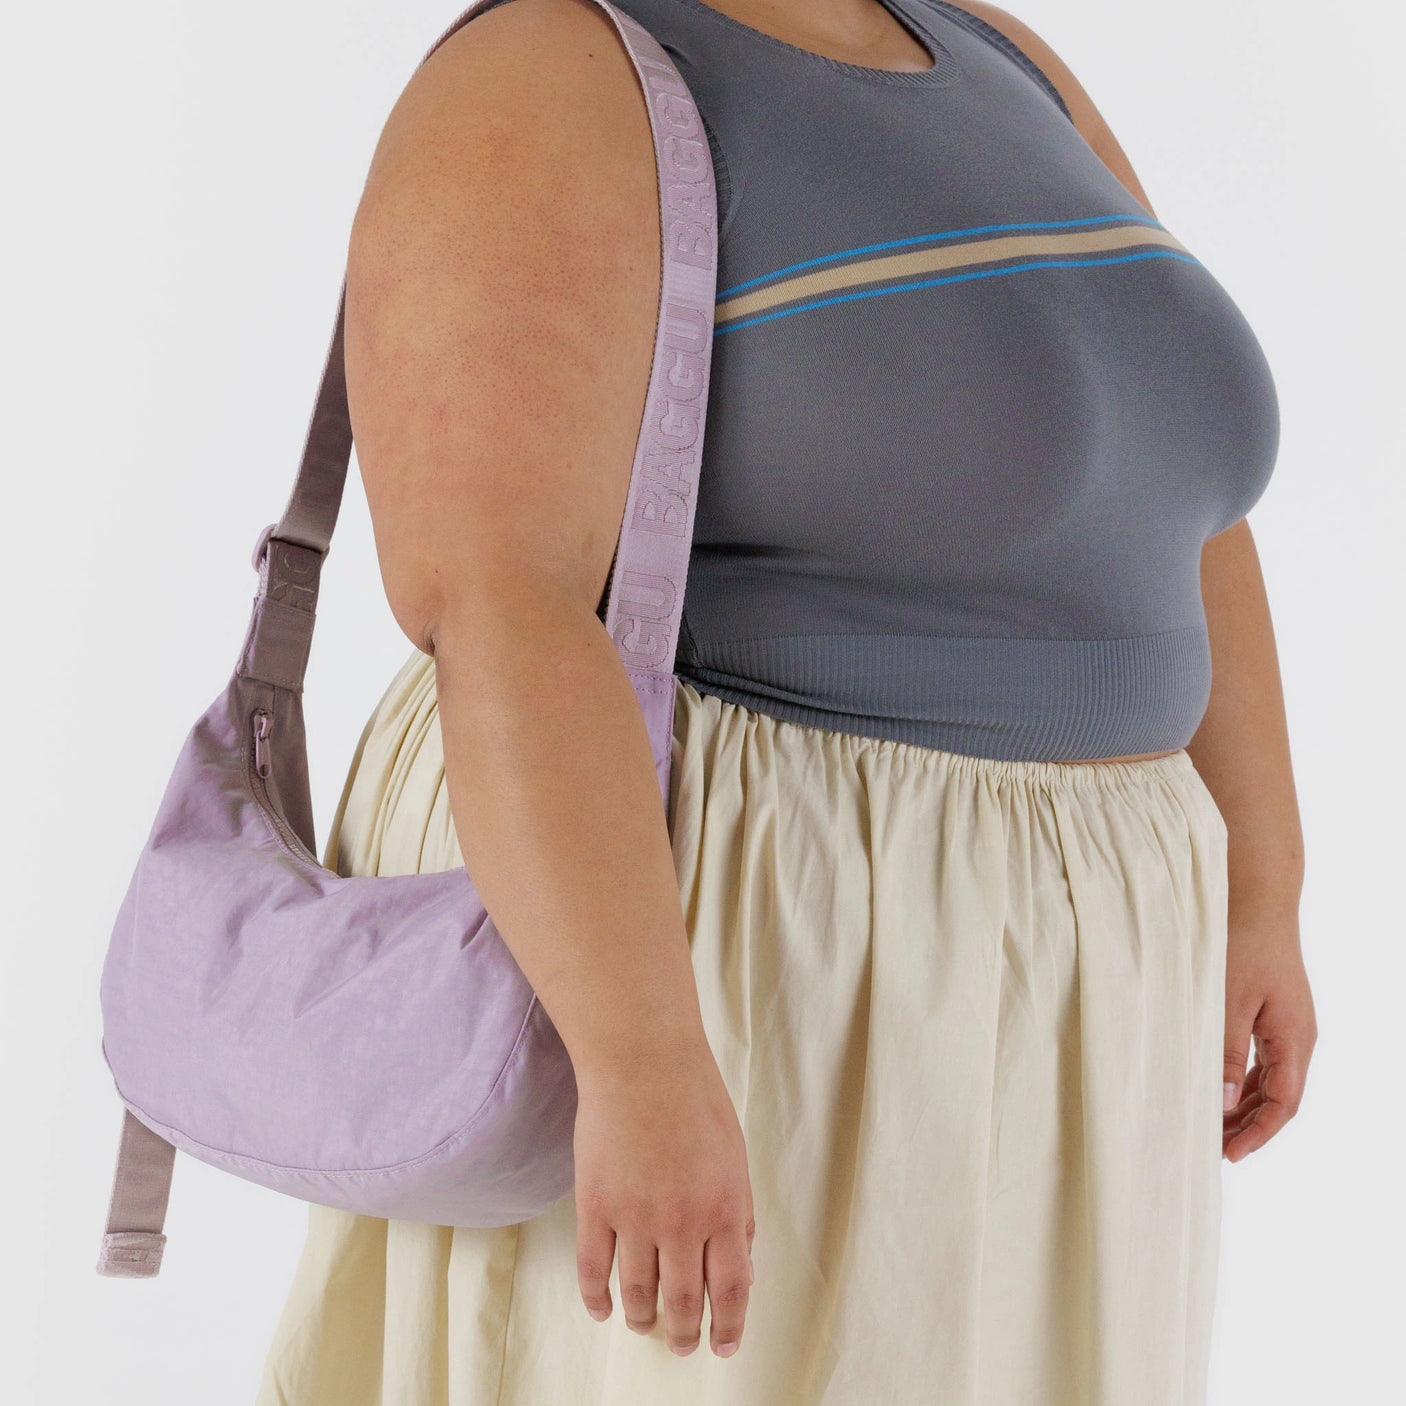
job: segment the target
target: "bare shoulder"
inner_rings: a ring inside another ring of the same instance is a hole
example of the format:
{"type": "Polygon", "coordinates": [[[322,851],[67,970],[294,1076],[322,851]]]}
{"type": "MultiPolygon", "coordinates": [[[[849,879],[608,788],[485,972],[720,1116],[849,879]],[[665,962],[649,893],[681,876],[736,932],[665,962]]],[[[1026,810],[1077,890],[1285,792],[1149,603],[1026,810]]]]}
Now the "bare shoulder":
{"type": "Polygon", "coordinates": [[[369,168],[366,193],[374,200],[388,184],[402,197],[407,184],[427,181],[438,186],[453,185],[458,174],[471,181],[488,169],[517,172],[520,185],[541,174],[540,161],[568,154],[586,154],[592,167],[609,167],[628,155],[652,160],[645,111],[632,64],[610,18],[592,0],[510,0],[472,18],[445,41],[411,77],[389,115],[369,168]]]}
{"type": "Polygon", "coordinates": [[[553,298],[565,317],[575,308],[594,318],[605,289],[621,285],[623,271],[656,263],[659,237],[655,161],[647,110],[631,59],[610,18],[592,0],[508,0],[467,21],[412,75],[383,126],[353,223],[348,265],[363,307],[383,291],[400,298],[410,287],[456,283],[461,298],[489,297],[500,303],[514,287],[535,304],[553,298]]]}
{"type": "Polygon", "coordinates": [[[981,19],[1006,36],[1039,67],[1059,91],[1077,128],[1095,152],[1133,195],[1151,212],[1151,204],[1117,139],[1078,79],[1050,45],[1024,21],[985,0],[961,0],[960,7],[981,19]]]}

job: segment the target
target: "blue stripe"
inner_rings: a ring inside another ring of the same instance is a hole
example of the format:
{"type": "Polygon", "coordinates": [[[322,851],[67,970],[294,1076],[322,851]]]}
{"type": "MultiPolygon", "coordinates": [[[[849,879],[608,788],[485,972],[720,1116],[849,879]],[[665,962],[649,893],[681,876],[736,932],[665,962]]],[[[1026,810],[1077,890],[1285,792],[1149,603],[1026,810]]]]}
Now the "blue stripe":
{"type": "Polygon", "coordinates": [[[935,234],[918,235],[866,246],[861,246],[830,255],[804,261],[735,285],[716,294],[718,298],[728,297],[742,290],[795,271],[868,253],[920,243],[941,241],[962,236],[1011,230],[1060,228],[1114,221],[1121,223],[1142,223],[1164,229],[1157,219],[1127,215],[1105,215],[1070,220],[1000,224],[961,229],[935,234]]]}
{"type": "Polygon", "coordinates": [[[998,276],[1031,269],[1051,267],[1079,267],[1116,264],[1151,258],[1173,258],[1199,266],[1200,260],[1169,250],[1154,250],[1124,256],[1096,259],[1045,260],[936,278],[857,292],[805,303],[717,328],[714,336],[832,304],[961,281],[998,276]]]}

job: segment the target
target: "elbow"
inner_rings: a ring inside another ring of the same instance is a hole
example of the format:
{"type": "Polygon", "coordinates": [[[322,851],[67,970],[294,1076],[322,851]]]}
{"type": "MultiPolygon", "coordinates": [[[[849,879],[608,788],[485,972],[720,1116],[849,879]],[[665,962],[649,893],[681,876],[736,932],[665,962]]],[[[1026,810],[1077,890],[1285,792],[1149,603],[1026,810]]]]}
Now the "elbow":
{"type": "Polygon", "coordinates": [[[399,627],[416,649],[425,654],[435,656],[442,612],[429,601],[418,598],[402,599],[400,603],[391,602],[391,611],[399,627]]]}
{"type": "Polygon", "coordinates": [[[485,657],[486,652],[524,650],[539,660],[585,624],[601,628],[597,604],[588,585],[577,579],[564,579],[551,572],[463,570],[448,571],[422,562],[414,572],[396,573],[382,569],[389,607],[401,630],[418,650],[435,657],[445,650],[485,657]]]}
{"type": "Polygon", "coordinates": [[[509,632],[502,628],[515,614],[512,589],[502,585],[450,583],[433,568],[395,585],[386,576],[386,593],[391,612],[403,633],[420,652],[435,657],[447,648],[457,650],[463,641],[471,641],[474,648],[483,650],[496,636],[501,638],[509,632]]]}
{"type": "Polygon", "coordinates": [[[445,613],[445,591],[441,588],[440,572],[420,561],[408,566],[383,551],[379,553],[380,574],[386,600],[395,622],[414,647],[424,654],[435,655],[437,632],[445,613]]]}

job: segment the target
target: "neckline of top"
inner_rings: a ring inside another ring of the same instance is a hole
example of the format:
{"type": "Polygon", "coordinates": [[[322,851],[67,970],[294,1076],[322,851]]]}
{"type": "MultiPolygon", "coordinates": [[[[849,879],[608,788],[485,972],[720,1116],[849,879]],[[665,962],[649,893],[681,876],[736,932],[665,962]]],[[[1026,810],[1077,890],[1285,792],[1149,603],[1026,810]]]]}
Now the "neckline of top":
{"type": "Polygon", "coordinates": [[[703,0],[674,0],[694,12],[709,17],[751,39],[784,52],[798,59],[815,63],[847,76],[868,81],[913,86],[939,86],[949,83],[959,76],[959,70],[952,54],[930,29],[914,16],[902,0],[877,0],[924,48],[933,62],[929,68],[918,70],[899,70],[864,66],[840,60],[797,46],[736,19],[703,0]]]}

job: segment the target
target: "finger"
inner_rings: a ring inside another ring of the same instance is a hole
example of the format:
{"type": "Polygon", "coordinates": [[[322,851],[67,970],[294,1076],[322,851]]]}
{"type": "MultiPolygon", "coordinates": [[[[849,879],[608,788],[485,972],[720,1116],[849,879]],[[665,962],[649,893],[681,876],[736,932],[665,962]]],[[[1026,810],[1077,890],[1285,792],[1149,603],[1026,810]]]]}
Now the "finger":
{"type": "Polygon", "coordinates": [[[1275,1010],[1268,1002],[1255,1035],[1258,1048],[1256,1088],[1263,1102],[1251,1111],[1227,1148],[1226,1154],[1232,1162],[1240,1160],[1274,1136],[1298,1110],[1306,1081],[1307,1067],[1314,1039],[1311,1026],[1291,1015],[1280,1021],[1275,1010]]]}
{"type": "Polygon", "coordinates": [[[657,1319],[659,1272],[657,1247],[652,1241],[636,1233],[617,1237],[617,1253],[619,1264],[619,1290],[627,1324],[632,1329],[643,1334],[650,1334],[657,1319]]]}
{"type": "Polygon", "coordinates": [[[1263,1102],[1249,1113],[1241,1129],[1235,1136],[1227,1153],[1233,1163],[1264,1144],[1281,1130],[1298,1109],[1304,1085],[1304,1069],[1290,1058],[1266,1064],[1260,1086],[1263,1102]]]}
{"type": "Polygon", "coordinates": [[[1296,1114],[1302,1100],[1313,1037],[1301,1027],[1294,1026],[1281,1031],[1273,1025],[1269,1030],[1257,1038],[1261,1053],[1259,1061],[1264,1067],[1259,1082],[1259,1088],[1276,1121],[1275,1131],[1296,1114]]]}
{"type": "Polygon", "coordinates": [[[1238,1128],[1231,1131],[1225,1140],[1223,1148],[1224,1155],[1233,1163],[1243,1159],[1246,1155],[1262,1146],[1268,1139],[1269,1133],[1267,1125],[1263,1123],[1264,1106],[1250,1112],[1238,1128]]]}
{"type": "Polygon", "coordinates": [[[1231,1138],[1251,1125],[1264,1101],[1258,1099],[1252,1107],[1242,1106],[1227,1117],[1223,1131],[1226,1138],[1231,1138]]]}
{"type": "Polygon", "coordinates": [[[735,1352],[740,1345],[753,1275],[751,1269],[750,1236],[734,1232],[719,1232],[708,1239],[704,1247],[704,1268],[710,1308],[710,1347],[716,1355],[726,1357],[735,1352]]]}
{"type": "Polygon", "coordinates": [[[1262,1146],[1284,1126],[1290,1116],[1285,1106],[1262,1094],[1255,1106],[1249,1109],[1230,1132],[1224,1148],[1225,1154],[1233,1163],[1262,1146]]]}
{"type": "Polygon", "coordinates": [[[1261,1004],[1259,997],[1231,995],[1227,999],[1223,1055],[1223,1109],[1228,1111],[1235,1107],[1242,1095],[1250,1053],[1253,1029],[1261,1004]]]}
{"type": "Polygon", "coordinates": [[[1237,1132],[1232,1133],[1222,1149],[1228,1161],[1239,1161],[1265,1144],[1264,1132],[1251,1121],[1237,1132]]]}
{"type": "Polygon", "coordinates": [[[611,1311],[611,1298],[608,1285],[615,1244],[615,1234],[608,1222],[601,1216],[584,1214],[578,1209],[577,1266],[579,1292],[587,1309],[598,1322],[607,1318],[611,1311]]]}
{"type": "Polygon", "coordinates": [[[704,1298],[703,1246],[695,1237],[679,1236],[658,1247],[660,1286],[665,1313],[667,1339],[670,1350],[681,1356],[690,1354],[700,1343],[704,1298]]]}
{"type": "Polygon", "coordinates": [[[1247,1090],[1235,1107],[1224,1114],[1224,1124],[1227,1129],[1237,1127],[1243,1122],[1246,1116],[1264,1102],[1264,1097],[1257,1087],[1252,1089],[1248,1078],[1245,1086],[1247,1090]]]}
{"type": "Polygon", "coordinates": [[[1247,1075],[1241,1091],[1242,1100],[1253,1094],[1258,1094],[1260,1085],[1264,1072],[1264,1066],[1256,1060],[1247,1075]]]}
{"type": "Polygon", "coordinates": [[[1238,1160],[1258,1144],[1257,1139],[1245,1138],[1237,1144],[1237,1139],[1248,1132],[1254,1125],[1255,1116],[1264,1103],[1264,1095],[1260,1086],[1264,1072],[1263,1066],[1257,1060],[1249,1072],[1244,1083],[1244,1093],[1239,1103],[1224,1115],[1222,1155],[1229,1157],[1232,1144],[1236,1149],[1234,1160],[1238,1160]]]}

